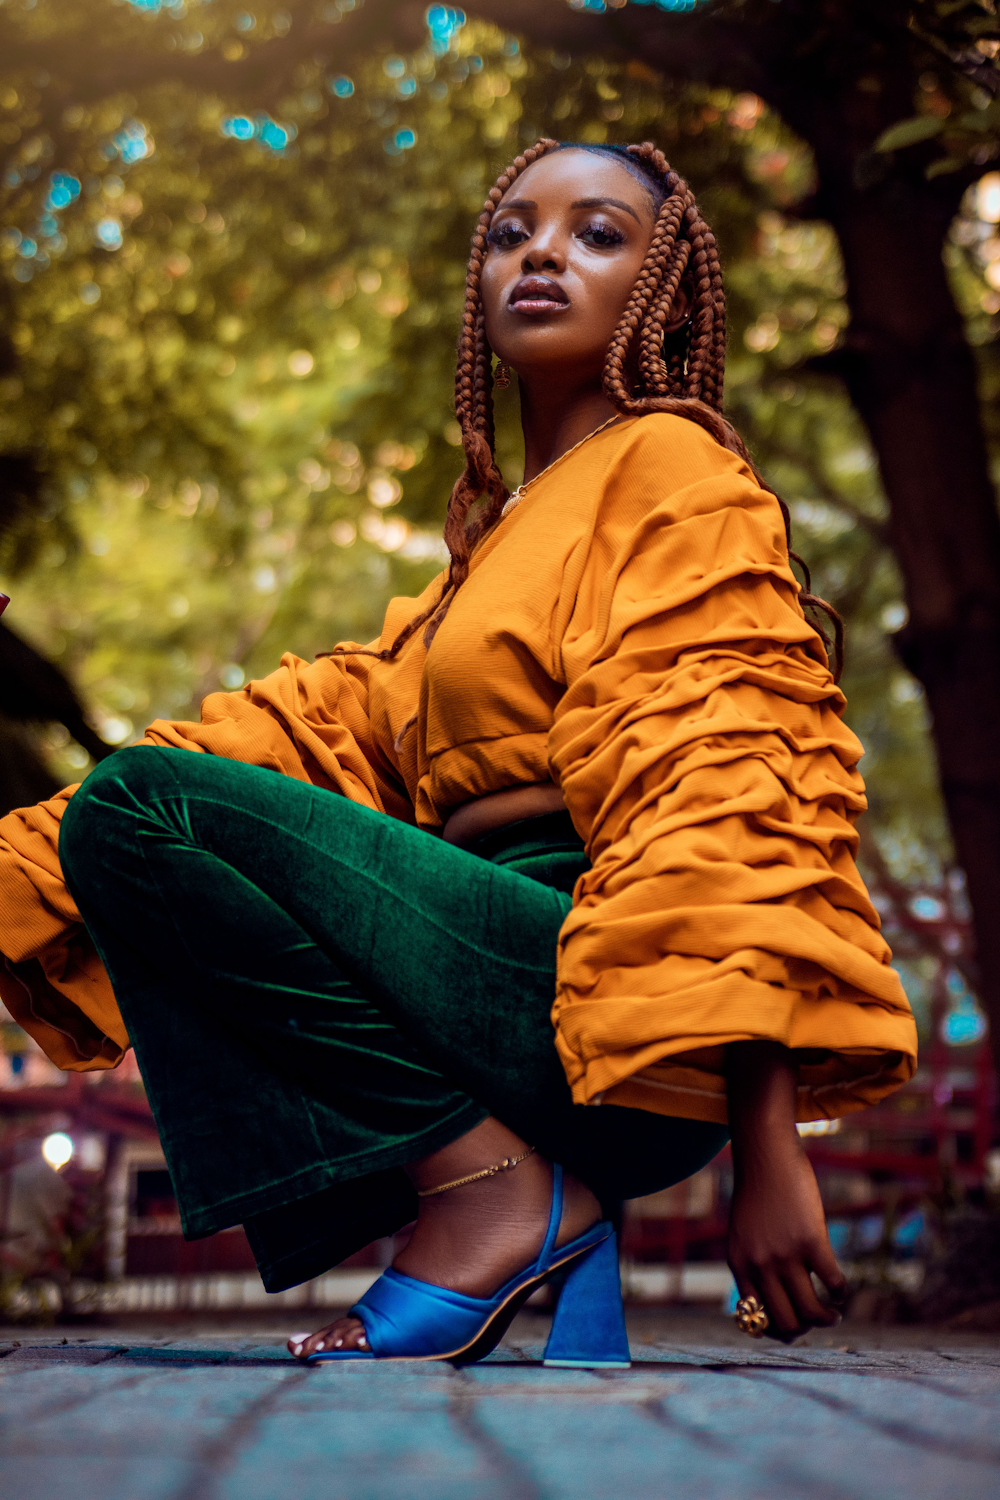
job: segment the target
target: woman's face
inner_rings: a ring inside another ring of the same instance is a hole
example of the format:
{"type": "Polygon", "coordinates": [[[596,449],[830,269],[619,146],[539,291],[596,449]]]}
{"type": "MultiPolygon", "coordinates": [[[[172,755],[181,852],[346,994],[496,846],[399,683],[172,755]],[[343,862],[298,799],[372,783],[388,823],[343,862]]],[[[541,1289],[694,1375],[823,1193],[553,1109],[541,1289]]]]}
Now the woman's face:
{"type": "Polygon", "coordinates": [[[610,158],[570,148],[544,157],[526,170],[509,189],[494,213],[481,281],[486,333],[493,351],[527,380],[535,373],[552,379],[564,374],[583,380],[598,375],[647,253],[655,218],[652,196],[636,178],[610,158]]]}

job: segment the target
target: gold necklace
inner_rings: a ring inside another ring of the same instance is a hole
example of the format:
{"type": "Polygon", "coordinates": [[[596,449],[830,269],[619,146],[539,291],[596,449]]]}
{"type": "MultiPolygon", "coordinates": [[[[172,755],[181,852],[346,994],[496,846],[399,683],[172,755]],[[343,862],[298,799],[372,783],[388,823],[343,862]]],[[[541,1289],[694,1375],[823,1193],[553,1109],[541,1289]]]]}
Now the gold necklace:
{"type": "Polygon", "coordinates": [[[502,509],[500,519],[504,518],[521,502],[528,487],[535,483],[570,456],[592,438],[607,428],[619,419],[619,413],[615,413],[612,417],[582,438],[572,447],[560,455],[529,481],[521,484],[509,497],[502,509]]]}

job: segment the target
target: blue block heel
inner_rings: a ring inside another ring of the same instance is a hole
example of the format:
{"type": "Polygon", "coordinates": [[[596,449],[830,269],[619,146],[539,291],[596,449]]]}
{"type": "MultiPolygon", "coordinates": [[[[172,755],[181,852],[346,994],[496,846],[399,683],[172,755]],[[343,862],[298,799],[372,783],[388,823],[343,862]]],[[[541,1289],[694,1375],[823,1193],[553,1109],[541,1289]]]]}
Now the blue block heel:
{"type": "Polygon", "coordinates": [[[622,1303],[616,1237],[613,1233],[571,1267],[562,1288],[542,1362],[548,1367],[629,1368],[631,1362],[622,1303]]]}
{"type": "Polygon", "coordinates": [[[601,1222],[556,1250],[555,1245],[563,1210],[563,1168],[554,1164],[551,1212],[544,1242],[536,1261],[507,1281],[490,1299],[475,1298],[410,1277],[389,1267],[349,1312],[364,1324],[369,1350],[332,1350],[310,1355],[308,1362],[369,1359],[447,1360],[465,1364],[478,1361],[495,1348],[526,1299],[559,1270],[569,1269],[546,1353],[547,1362],[599,1367],[625,1367],[629,1361],[621,1305],[614,1231],[611,1223],[601,1222]],[[572,1349],[572,1356],[547,1358],[560,1329],[557,1350],[572,1349]],[[578,1279],[580,1273],[594,1259],[591,1275],[578,1279]],[[602,1305],[605,1298],[611,1298],[611,1310],[602,1305]]]}

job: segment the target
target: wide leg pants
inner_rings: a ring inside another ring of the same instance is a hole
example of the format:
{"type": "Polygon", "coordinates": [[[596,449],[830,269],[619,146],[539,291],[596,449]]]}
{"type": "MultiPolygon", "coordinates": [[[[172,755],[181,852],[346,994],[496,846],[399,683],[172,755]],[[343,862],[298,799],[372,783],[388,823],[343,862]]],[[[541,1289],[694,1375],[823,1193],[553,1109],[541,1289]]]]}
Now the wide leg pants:
{"type": "Polygon", "coordinates": [[[144,1077],[188,1238],[244,1223],[266,1288],[276,1291],[320,1273],[376,1237],[391,1233],[415,1216],[416,1197],[402,1166],[450,1143],[491,1113],[586,1181],[605,1203],[651,1192],[689,1176],[714,1156],[728,1138],[724,1127],[614,1106],[574,1106],[556,1051],[551,1020],[558,931],[571,905],[572,884],[587,862],[567,814],[529,820],[487,837],[472,853],[334,794],[268,770],[184,750],[136,747],[117,753],[94,770],[66,808],[59,844],[65,876],[112,981],[144,1077]]]}

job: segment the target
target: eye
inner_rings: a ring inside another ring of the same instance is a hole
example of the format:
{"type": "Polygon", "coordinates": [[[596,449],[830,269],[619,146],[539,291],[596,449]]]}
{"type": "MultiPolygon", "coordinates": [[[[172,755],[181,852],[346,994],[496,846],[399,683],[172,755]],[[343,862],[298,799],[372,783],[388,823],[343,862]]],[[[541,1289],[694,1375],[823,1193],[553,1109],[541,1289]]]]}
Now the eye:
{"type": "Polygon", "coordinates": [[[500,249],[506,249],[511,248],[521,243],[528,238],[528,233],[517,221],[507,220],[497,227],[492,227],[489,231],[487,237],[487,244],[500,249]]]}
{"type": "Polygon", "coordinates": [[[625,242],[625,234],[615,225],[606,221],[591,221],[580,231],[578,236],[583,242],[596,248],[609,248],[625,242]]]}

